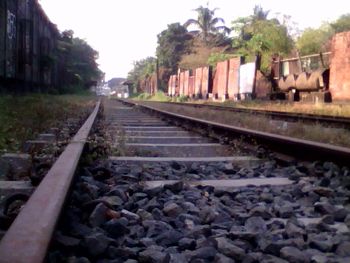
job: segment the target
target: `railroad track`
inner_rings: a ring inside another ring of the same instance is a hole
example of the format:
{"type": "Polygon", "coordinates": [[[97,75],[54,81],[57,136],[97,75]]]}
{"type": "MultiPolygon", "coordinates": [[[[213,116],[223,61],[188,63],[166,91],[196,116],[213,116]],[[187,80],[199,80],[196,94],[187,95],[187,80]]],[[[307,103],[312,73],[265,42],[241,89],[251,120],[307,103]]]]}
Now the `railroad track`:
{"type": "Polygon", "coordinates": [[[333,116],[327,115],[321,115],[302,113],[287,112],[264,110],[253,109],[237,108],[228,106],[224,106],[207,104],[189,103],[171,102],[158,102],[160,103],[177,105],[190,107],[197,108],[204,108],[216,110],[229,112],[250,114],[260,116],[267,116],[273,119],[278,120],[290,122],[298,122],[309,123],[313,124],[318,123],[327,127],[347,128],[348,130],[350,127],[350,118],[348,117],[333,116]]]}
{"type": "MultiPolygon", "coordinates": [[[[349,260],[349,226],[350,220],[348,203],[350,182],[347,178],[349,170],[330,163],[296,163],[282,168],[273,161],[246,155],[216,141],[170,124],[168,113],[162,112],[162,118],[143,112],[139,106],[112,101],[105,101],[105,109],[113,152],[123,153],[124,156],[111,156],[79,171],[62,219],[55,232],[47,258],[48,262],[245,262],[321,262],[326,259],[337,262],[349,260]]],[[[76,166],[76,157],[81,154],[68,149],[63,159],[58,159],[60,172],[69,170],[67,178],[49,172],[0,243],[0,262],[43,262],[76,166]]],[[[73,145],[78,143],[80,148],[93,121],[93,114],[83,129],[86,135],[74,139],[73,145]]],[[[179,116],[172,116],[179,123],[179,116]]],[[[180,120],[190,122],[190,118],[180,120]]],[[[148,111],[156,111],[148,107],[148,111]]]]}

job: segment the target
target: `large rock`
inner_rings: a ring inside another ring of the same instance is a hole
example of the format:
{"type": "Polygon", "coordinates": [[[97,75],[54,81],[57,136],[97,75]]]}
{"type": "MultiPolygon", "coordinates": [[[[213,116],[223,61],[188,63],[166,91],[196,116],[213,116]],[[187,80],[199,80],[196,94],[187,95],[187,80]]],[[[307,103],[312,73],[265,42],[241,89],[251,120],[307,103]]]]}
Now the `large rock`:
{"type": "Polygon", "coordinates": [[[195,250],[191,253],[191,262],[196,259],[203,259],[208,261],[211,262],[213,261],[217,253],[217,251],[215,248],[211,247],[201,247],[195,250]]]}
{"type": "Polygon", "coordinates": [[[109,210],[103,203],[99,203],[95,208],[91,214],[89,218],[89,222],[92,227],[98,227],[107,222],[107,211],[109,210]]]}
{"type": "Polygon", "coordinates": [[[345,241],[347,242],[343,242],[339,244],[336,250],[336,254],[343,257],[350,257],[350,241],[345,241]]]}
{"type": "Polygon", "coordinates": [[[232,258],[226,257],[225,255],[218,253],[215,258],[215,261],[213,262],[218,263],[235,263],[235,260],[232,258]]]}
{"type": "Polygon", "coordinates": [[[241,260],[244,256],[245,255],[245,251],[241,248],[235,245],[228,239],[224,237],[220,237],[215,239],[217,243],[217,247],[218,251],[227,256],[232,258],[241,260]]]}
{"type": "Polygon", "coordinates": [[[114,238],[117,238],[129,233],[130,231],[127,225],[128,225],[128,221],[124,218],[119,218],[121,219],[115,219],[109,220],[106,224],[105,222],[104,228],[107,232],[108,234],[114,238]]]}
{"type": "Polygon", "coordinates": [[[267,231],[267,227],[265,222],[263,218],[261,217],[251,217],[247,219],[245,223],[245,228],[246,228],[248,232],[257,233],[261,234],[267,231]]]}
{"type": "Polygon", "coordinates": [[[106,250],[110,242],[110,241],[106,236],[101,233],[95,233],[91,235],[86,237],[84,241],[86,247],[88,252],[93,256],[97,256],[103,254],[106,250]]]}
{"type": "Polygon", "coordinates": [[[152,246],[139,253],[139,259],[138,257],[139,262],[150,263],[156,263],[163,262],[166,256],[166,253],[154,248],[154,246],[152,246]]]}
{"type": "Polygon", "coordinates": [[[167,204],[163,209],[163,211],[167,216],[171,217],[175,217],[179,215],[182,211],[182,208],[178,205],[175,203],[171,203],[167,204]]]}
{"type": "Polygon", "coordinates": [[[280,254],[281,258],[285,259],[290,262],[301,263],[306,263],[310,262],[310,259],[307,254],[301,251],[297,248],[293,247],[284,247],[280,250],[280,254]]]}

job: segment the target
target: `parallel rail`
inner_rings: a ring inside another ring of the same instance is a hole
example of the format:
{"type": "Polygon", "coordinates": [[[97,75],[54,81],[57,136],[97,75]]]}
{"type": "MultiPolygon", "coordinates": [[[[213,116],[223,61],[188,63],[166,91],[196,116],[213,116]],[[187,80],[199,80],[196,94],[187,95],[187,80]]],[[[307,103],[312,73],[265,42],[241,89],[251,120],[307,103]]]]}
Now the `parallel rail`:
{"type": "Polygon", "coordinates": [[[44,261],[51,238],[54,231],[72,182],[74,174],[76,169],[85,144],[100,107],[100,100],[96,105],[92,113],[54,164],[40,184],[36,189],[3,238],[0,243],[0,263],[39,263],[44,261]]]}
{"type": "Polygon", "coordinates": [[[304,140],[281,135],[258,131],[224,124],[191,117],[157,109],[153,107],[140,104],[139,103],[125,100],[120,100],[130,105],[136,105],[145,109],[172,119],[176,119],[182,122],[190,122],[202,127],[213,130],[215,132],[228,134],[237,136],[238,137],[242,136],[254,140],[259,145],[264,145],[273,151],[295,157],[296,159],[303,160],[315,160],[332,161],[339,164],[348,165],[350,158],[350,148],[343,147],[322,143],[304,140]]]}
{"type": "Polygon", "coordinates": [[[250,109],[236,108],[227,106],[223,106],[207,104],[190,103],[170,102],[158,102],[160,103],[178,105],[187,106],[197,108],[206,108],[221,111],[225,111],[239,113],[243,113],[264,116],[268,116],[274,119],[289,121],[299,121],[309,123],[318,123],[323,124],[329,126],[350,128],[350,117],[344,117],[325,115],[321,115],[301,113],[286,112],[265,110],[250,109]]]}

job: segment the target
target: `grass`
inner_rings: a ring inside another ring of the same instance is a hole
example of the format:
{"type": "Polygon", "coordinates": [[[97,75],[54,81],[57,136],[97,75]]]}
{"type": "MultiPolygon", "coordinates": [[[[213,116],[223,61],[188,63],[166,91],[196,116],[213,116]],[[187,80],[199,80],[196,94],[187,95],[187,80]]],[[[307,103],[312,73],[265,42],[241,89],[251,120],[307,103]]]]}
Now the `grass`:
{"type": "Polygon", "coordinates": [[[141,101],[164,102],[184,102],[188,101],[188,97],[184,96],[181,96],[172,98],[168,96],[163,92],[162,91],[158,91],[157,93],[153,95],[146,93],[142,93],[135,96],[130,99],[141,101]]]}
{"type": "Polygon", "coordinates": [[[346,104],[332,103],[328,104],[320,103],[304,103],[300,102],[296,103],[292,103],[284,101],[263,101],[255,100],[253,101],[240,101],[242,102],[227,101],[223,103],[218,102],[214,102],[202,101],[197,103],[219,105],[233,107],[241,108],[254,109],[275,111],[288,112],[294,112],[310,114],[325,115],[335,116],[350,117],[350,104],[346,104]]]}
{"type": "Polygon", "coordinates": [[[281,121],[275,121],[267,116],[255,116],[250,114],[219,111],[211,109],[194,109],[193,107],[182,105],[172,105],[153,102],[145,102],[146,104],[168,111],[193,117],[207,120],[230,125],[236,126],[267,132],[284,135],[309,140],[347,147],[350,147],[350,131],[345,129],[336,129],[324,127],[319,124],[313,125],[308,125],[301,122],[293,123],[288,123],[281,121]]]}
{"type": "Polygon", "coordinates": [[[21,150],[23,143],[27,140],[35,138],[40,133],[44,132],[48,129],[54,127],[60,128],[62,126],[62,122],[69,118],[77,118],[86,110],[92,106],[95,100],[92,96],[82,95],[45,95],[33,94],[35,95],[16,96],[6,95],[0,96],[0,153],[9,152],[17,152],[21,150]]]}

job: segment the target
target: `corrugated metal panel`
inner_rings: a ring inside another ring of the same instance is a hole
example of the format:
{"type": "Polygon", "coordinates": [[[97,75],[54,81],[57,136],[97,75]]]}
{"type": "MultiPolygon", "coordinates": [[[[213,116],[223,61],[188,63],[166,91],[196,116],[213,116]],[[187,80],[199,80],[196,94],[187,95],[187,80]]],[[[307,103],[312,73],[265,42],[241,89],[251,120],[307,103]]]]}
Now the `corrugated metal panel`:
{"type": "Polygon", "coordinates": [[[255,73],[255,69],[256,67],[255,62],[251,62],[253,63],[248,63],[240,66],[239,79],[240,90],[240,94],[249,94],[253,93],[254,79],[255,73]]]}
{"type": "MultiPolygon", "coordinates": [[[[0,77],[4,77],[5,75],[5,47],[6,31],[6,27],[4,26],[0,26],[0,77]]],[[[5,6],[6,1],[0,1],[0,25],[6,25],[6,24],[7,18],[6,20],[7,14],[6,15],[7,12],[5,6]]]]}
{"type": "Polygon", "coordinates": [[[237,58],[233,58],[229,60],[228,87],[228,95],[230,99],[236,99],[239,92],[239,77],[240,57],[237,58]]]}
{"type": "Polygon", "coordinates": [[[202,77],[201,92],[202,98],[206,99],[207,98],[208,98],[209,89],[210,73],[210,68],[208,67],[203,67],[202,70],[202,77]]]}
{"type": "Polygon", "coordinates": [[[194,89],[195,96],[200,96],[202,87],[203,68],[197,68],[195,71],[194,89]]]}
{"type": "Polygon", "coordinates": [[[17,61],[16,57],[17,49],[17,1],[7,1],[7,6],[6,19],[7,17],[6,26],[6,46],[5,65],[6,69],[5,70],[7,79],[8,78],[14,78],[16,75],[16,67],[17,61]]]}

